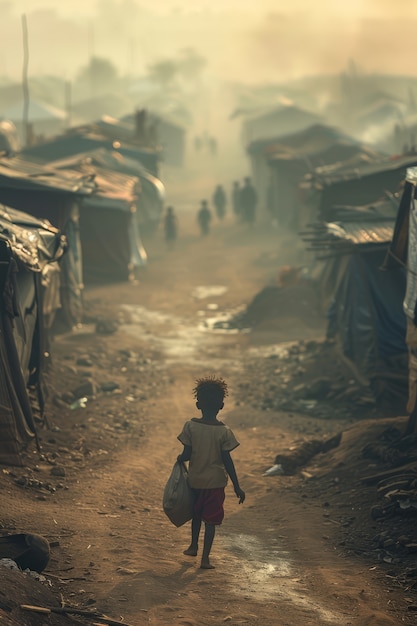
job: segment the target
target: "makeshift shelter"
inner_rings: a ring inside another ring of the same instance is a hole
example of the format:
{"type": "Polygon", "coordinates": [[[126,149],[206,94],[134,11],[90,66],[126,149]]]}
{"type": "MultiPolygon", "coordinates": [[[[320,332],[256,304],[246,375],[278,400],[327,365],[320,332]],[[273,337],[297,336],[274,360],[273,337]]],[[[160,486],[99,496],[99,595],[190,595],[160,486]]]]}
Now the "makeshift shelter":
{"type": "Polygon", "coordinates": [[[61,262],[61,300],[62,308],[60,315],[65,326],[70,328],[82,320],[82,302],[83,276],[81,248],[79,230],[79,209],[82,198],[92,195],[96,189],[94,181],[84,174],[73,171],[58,171],[18,157],[0,159],[0,201],[16,209],[24,211],[40,219],[46,219],[55,226],[67,237],[68,249],[61,262]]]}
{"type": "Polygon", "coordinates": [[[317,220],[333,221],[334,217],[333,211],[335,207],[341,204],[356,205],[366,205],[382,197],[392,197],[400,191],[406,175],[407,168],[417,164],[417,154],[412,154],[365,161],[360,157],[357,163],[347,162],[316,168],[300,186],[302,190],[302,210],[305,214],[303,223],[307,223],[317,220]]]}
{"type": "Polygon", "coordinates": [[[407,382],[407,363],[405,337],[406,329],[402,306],[405,290],[405,273],[401,267],[393,272],[382,271],[381,268],[392,236],[394,223],[392,219],[358,218],[352,215],[350,219],[335,223],[321,223],[311,230],[307,238],[320,263],[320,271],[318,283],[321,301],[325,307],[328,320],[327,337],[335,340],[339,353],[352,370],[355,376],[363,385],[370,386],[378,402],[404,406],[407,382]]]}
{"type": "Polygon", "coordinates": [[[165,193],[164,185],[160,180],[151,174],[137,161],[122,155],[117,152],[101,148],[96,150],[76,155],[56,161],[52,161],[49,165],[55,168],[62,169],[73,168],[78,169],[80,165],[91,166],[110,173],[117,172],[138,178],[140,182],[140,193],[138,192],[136,216],[140,232],[144,234],[153,232],[158,228],[163,208],[165,193]]]}
{"type": "Polygon", "coordinates": [[[114,134],[110,133],[109,127],[104,133],[104,128],[91,124],[71,129],[65,134],[39,144],[25,148],[22,152],[25,156],[42,160],[48,162],[69,157],[78,154],[102,148],[115,152],[139,162],[154,176],[158,176],[158,163],[160,159],[160,150],[156,148],[133,143],[133,139],[126,139],[126,134],[131,132],[130,127],[124,128],[119,124],[113,128],[114,134]]]}
{"type": "MultiPolygon", "coordinates": [[[[150,136],[155,145],[160,146],[162,150],[162,159],[165,164],[181,168],[184,164],[186,141],[186,125],[172,114],[166,113],[159,113],[156,111],[146,109],[147,125],[147,129],[150,136]]],[[[134,136],[135,130],[135,115],[125,115],[121,121],[130,125],[134,136]]]]}
{"type": "Polygon", "coordinates": [[[84,166],[80,165],[79,170],[85,173],[92,171],[97,188],[95,194],[82,200],[80,215],[80,229],[83,258],[83,275],[86,282],[127,280],[133,277],[134,270],[146,264],[147,260],[147,255],[140,238],[139,227],[136,217],[137,191],[138,179],[93,166],[84,166]]]}
{"type": "Polygon", "coordinates": [[[277,137],[302,131],[311,126],[322,122],[321,116],[296,106],[290,100],[287,104],[283,102],[277,106],[269,107],[259,110],[245,117],[243,125],[243,141],[246,146],[255,141],[272,137],[277,137]]]}
{"type": "Polygon", "coordinates": [[[366,154],[369,159],[376,158],[377,154],[373,150],[335,128],[319,124],[315,124],[302,131],[271,140],[256,141],[247,148],[251,159],[254,181],[260,197],[260,206],[264,205],[267,209],[267,213],[281,224],[295,230],[303,226],[299,218],[300,193],[299,184],[307,173],[311,172],[316,166],[345,161],[359,154],[366,154]]]}
{"type": "Polygon", "coordinates": [[[47,347],[45,328],[45,316],[51,319],[59,305],[59,282],[53,279],[59,270],[57,264],[65,249],[65,240],[58,231],[45,220],[39,220],[27,214],[2,206],[0,210],[0,416],[0,464],[21,465],[21,451],[37,436],[32,396],[36,393],[36,406],[39,420],[43,415],[43,372],[47,347]]]}
{"type": "Polygon", "coordinates": [[[417,167],[408,168],[404,188],[398,210],[393,237],[385,261],[384,267],[391,271],[398,271],[398,267],[406,272],[406,291],[403,303],[404,318],[407,325],[407,342],[409,354],[409,397],[407,409],[413,417],[415,427],[417,420],[417,224],[416,209],[417,187],[417,167]]]}
{"type": "Polygon", "coordinates": [[[137,200],[141,190],[139,178],[114,172],[108,169],[94,165],[88,160],[76,156],[52,164],[52,170],[58,173],[71,171],[94,184],[94,193],[81,199],[79,205],[80,220],[79,225],[83,264],[83,278],[85,282],[126,280],[133,276],[134,269],[146,264],[147,257],[140,238],[137,216],[137,200]]]}

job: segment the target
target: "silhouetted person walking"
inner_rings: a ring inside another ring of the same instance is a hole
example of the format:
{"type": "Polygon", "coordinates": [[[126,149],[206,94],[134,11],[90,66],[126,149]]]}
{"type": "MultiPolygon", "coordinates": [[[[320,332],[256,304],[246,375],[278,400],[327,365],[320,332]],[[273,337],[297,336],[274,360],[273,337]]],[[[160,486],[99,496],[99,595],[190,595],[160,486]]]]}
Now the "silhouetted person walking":
{"type": "Polygon", "coordinates": [[[255,189],[252,185],[249,177],[245,177],[244,181],[245,183],[240,193],[240,207],[243,221],[251,225],[255,222],[255,215],[256,207],[258,199],[255,189]]]}
{"type": "Polygon", "coordinates": [[[232,206],[234,215],[239,219],[241,218],[240,199],[241,188],[240,187],[239,181],[234,181],[233,183],[232,194],[232,206]]]}
{"type": "Polygon", "coordinates": [[[226,212],[226,206],[227,200],[225,192],[221,185],[217,185],[217,186],[213,195],[212,201],[215,208],[217,217],[222,221],[224,217],[226,212]]]}
{"type": "Polygon", "coordinates": [[[200,208],[197,215],[197,219],[200,229],[201,234],[203,237],[208,235],[210,228],[210,224],[212,217],[211,211],[208,207],[206,200],[202,200],[200,208]]]}
{"type": "Polygon", "coordinates": [[[176,215],[174,213],[173,207],[169,206],[167,209],[166,214],[164,220],[164,230],[165,240],[168,246],[168,247],[172,248],[174,245],[177,238],[178,230],[178,223],[176,215]]]}

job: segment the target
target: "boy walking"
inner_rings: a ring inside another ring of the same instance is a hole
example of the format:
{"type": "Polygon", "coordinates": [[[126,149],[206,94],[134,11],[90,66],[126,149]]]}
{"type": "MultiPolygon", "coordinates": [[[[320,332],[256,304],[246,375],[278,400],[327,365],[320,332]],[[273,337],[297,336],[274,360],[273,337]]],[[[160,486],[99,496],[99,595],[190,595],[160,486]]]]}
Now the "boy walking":
{"type": "Polygon", "coordinates": [[[194,418],[186,422],[178,439],[184,446],[183,452],[177,457],[180,462],[189,461],[188,482],[194,493],[195,498],[194,511],[191,528],[191,544],[184,554],[191,556],[197,556],[200,531],[202,522],[205,523],[204,543],[201,564],[201,569],[213,569],[209,557],[215,534],[216,527],[222,523],[224,515],[223,505],[225,497],[225,488],[229,475],[240,504],[245,501],[245,493],[240,487],[233,461],[230,454],[239,444],[230,428],[216,418],[224,403],[224,398],[228,395],[227,383],[221,378],[208,377],[197,380],[193,395],[196,399],[196,406],[202,413],[201,418],[194,418]]]}

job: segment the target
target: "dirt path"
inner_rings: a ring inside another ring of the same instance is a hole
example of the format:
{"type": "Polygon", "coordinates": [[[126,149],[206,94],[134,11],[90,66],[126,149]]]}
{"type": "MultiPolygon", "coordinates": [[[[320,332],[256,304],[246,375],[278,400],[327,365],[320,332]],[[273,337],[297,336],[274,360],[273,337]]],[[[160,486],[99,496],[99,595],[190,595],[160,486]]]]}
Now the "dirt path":
{"type": "MultiPolygon", "coordinates": [[[[200,626],[227,623],[254,626],[354,625],[359,626],[385,626],[403,623],[371,570],[359,561],[345,559],[335,541],[333,522],[323,515],[322,504],[306,502],[300,477],[266,478],[261,476],[281,447],[290,445],[294,437],[286,415],[258,412],[241,404],[237,391],[239,373],[251,350],[272,341],[289,340],[318,333],[317,329],[294,327],[295,336],[269,328],[251,335],[212,333],[201,328],[213,312],[232,310],[251,299],[259,287],[273,280],[281,258],[288,262],[292,246],[284,242],[279,254],[276,233],[240,232],[231,223],[206,242],[198,241],[193,234],[183,233],[183,243],[169,254],[157,240],[150,245],[150,264],[137,286],[127,285],[91,290],[87,296],[91,305],[112,309],[116,304],[127,320],[116,335],[102,340],[107,351],[151,349],[156,364],[154,394],[136,407],[146,427],[146,438],[129,437],[115,452],[104,450],[86,470],[68,478],[69,489],[58,492],[55,500],[36,504],[41,528],[55,524],[60,541],[59,572],[63,593],[70,599],[89,599],[112,616],[122,615],[129,624],[200,626]],[[247,502],[239,507],[230,485],[227,489],[226,518],[216,537],[212,555],[215,571],[199,570],[198,561],[182,554],[189,541],[189,527],[173,528],[161,510],[162,491],[173,462],[181,448],[176,439],[184,421],[196,413],[190,391],[195,377],[210,372],[219,372],[230,382],[231,394],[222,417],[232,426],[242,444],[233,455],[243,489],[247,490],[247,502]],[[194,290],[202,286],[225,286],[225,292],[215,297],[198,299],[194,290]],[[159,389],[159,378],[167,375],[170,382],[159,389]]],[[[62,356],[78,341],[72,337],[63,337],[56,348],[62,356]]],[[[106,420],[102,402],[95,410],[105,428],[106,420]]]]}

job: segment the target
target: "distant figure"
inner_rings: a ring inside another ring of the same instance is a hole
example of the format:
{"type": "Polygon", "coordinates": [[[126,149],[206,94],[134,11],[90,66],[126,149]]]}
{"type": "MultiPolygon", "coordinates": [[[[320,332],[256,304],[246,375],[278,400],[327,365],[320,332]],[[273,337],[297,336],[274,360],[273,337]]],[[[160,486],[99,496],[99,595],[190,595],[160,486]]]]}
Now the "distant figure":
{"type": "Polygon", "coordinates": [[[216,212],[217,216],[221,221],[225,217],[227,198],[226,200],[226,195],[222,185],[217,185],[217,186],[213,195],[212,199],[216,212]]]}
{"type": "Polygon", "coordinates": [[[252,185],[249,177],[245,177],[244,182],[245,183],[242,189],[241,189],[239,201],[240,201],[240,207],[243,221],[253,226],[255,219],[255,212],[258,199],[255,189],[252,185]]]}
{"type": "Polygon", "coordinates": [[[168,247],[172,248],[174,245],[177,238],[177,234],[178,228],[177,218],[174,213],[173,207],[169,206],[167,210],[164,220],[164,230],[165,240],[168,246],[168,247]]]}
{"type": "Polygon", "coordinates": [[[197,215],[197,219],[200,229],[201,235],[204,237],[208,235],[210,228],[210,224],[212,217],[211,212],[209,208],[206,200],[202,200],[200,208],[197,215]]]}
{"type": "Polygon", "coordinates": [[[241,217],[240,200],[240,195],[241,191],[239,181],[235,181],[233,182],[232,193],[232,202],[233,212],[236,217],[236,218],[240,219],[241,217]]]}

